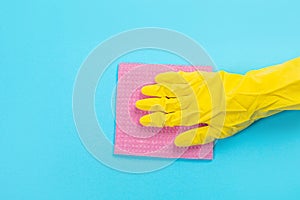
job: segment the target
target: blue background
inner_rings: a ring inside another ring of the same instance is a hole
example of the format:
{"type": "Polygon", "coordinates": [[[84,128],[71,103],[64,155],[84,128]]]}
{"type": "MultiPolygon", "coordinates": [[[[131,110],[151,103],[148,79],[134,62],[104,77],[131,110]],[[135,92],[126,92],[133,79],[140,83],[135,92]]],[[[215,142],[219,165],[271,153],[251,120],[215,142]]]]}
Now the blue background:
{"type": "MultiPolygon", "coordinates": [[[[0,176],[0,199],[149,199],[158,198],[237,199],[280,199],[284,198],[295,199],[300,196],[300,169],[300,112],[294,111],[283,113],[258,122],[238,135],[218,142],[215,148],[215,159],[211,162],[179,160],[169,167],[147,174],[129,174],[113,170],[103,165],[92,157],[82,145],[77,134],[72,115],[72,94],[74,81],[81,64],[92,49],[102,41],[115,34],[130,29],[142,27],[161,27],[176,30],[190,36],[204,47],[220,69],[242,73],[249,70],[285,61],[300,55],[300,3],[296,0],[262,1],[258,0],[240,1],[236,0],[218,1],[163,1],[153,0],[140,1],[136,0],[124,1],[37,1],[9,1],[1,2],[0,11],[0,176]]],[[[113,139],[113,117],[107,102],[110,106],[112,86],[115,81],[116,64],[112,64],[101,79],[99,87],[106,88],[96,92],[98,119],[109,138],[113,139]]],[[[137,62],[181,64],[185,61],[173,55],[150,50],[142,52],[137,52],[119,59],[123,61],[137,62]]]]}

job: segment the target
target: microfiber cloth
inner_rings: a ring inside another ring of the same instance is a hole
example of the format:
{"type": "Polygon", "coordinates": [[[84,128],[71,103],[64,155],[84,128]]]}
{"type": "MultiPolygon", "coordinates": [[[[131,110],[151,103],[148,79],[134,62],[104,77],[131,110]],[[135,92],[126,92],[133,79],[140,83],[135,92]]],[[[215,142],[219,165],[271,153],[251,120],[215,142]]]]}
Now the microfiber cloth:
{"type": "Polygon", "coordinates": [[[116,120],[115,137],[114,154],[137,156],[157,157],[168,158],[202,159],[211,160],[213,157],[213,143],[189,147],[178,147],[174,145],[174,140],[176,136],[186,130],[200,126],[204,126],[204,124],[200,124],[196,126],[186,127],[166,127],[162,128],[150,127],[143,127],[139,122],[139,118],[148,112],[139,110],[135,106],[135,102],[146,97],[139,91],[144,85],[153,84],[155,76],[160,73],[170,71],[180,71],[178,70],[189,72],[197,70],[206,71],[212,71],[212,68],[208,66],[190,66],[174,65],[152,64],[128,63],[120,63],[118,69],[118,81],[116,105],[116,120]]]}

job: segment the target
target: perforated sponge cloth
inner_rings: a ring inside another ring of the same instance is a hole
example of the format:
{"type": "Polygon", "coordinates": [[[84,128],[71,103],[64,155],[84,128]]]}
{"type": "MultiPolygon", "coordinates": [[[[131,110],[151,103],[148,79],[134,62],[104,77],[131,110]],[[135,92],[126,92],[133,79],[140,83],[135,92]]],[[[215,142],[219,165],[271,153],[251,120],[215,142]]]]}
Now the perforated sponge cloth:
{"type": "MultiPolygon", "coordinates": [[[[210,71],[213,69],[208,66],[191,66],[173,65],[151,64],[127,63],[120,63],[118,70],[118,81],[116,105],[116,122],[115,135],[114,154],[137,156],[157,157],[168,158],[202,159],[212,160],[213,156],[213,143],[202,145],[183,148],[174,146],[174,140],[176,136],[182,132],[195,127],[166,127],[162,128],[144,127],[139,123],[139,118],[147,113],[144,111],[138,110],[135,106],[136,101],[145,97],[140,91],[143,85],[154,84],[154,77],[160,73],[170,71],[185,71],[189,72],[197,70],[206,71],[210,71]]],[[[202,123],[196,126],[204,126],[202,123]]]]}

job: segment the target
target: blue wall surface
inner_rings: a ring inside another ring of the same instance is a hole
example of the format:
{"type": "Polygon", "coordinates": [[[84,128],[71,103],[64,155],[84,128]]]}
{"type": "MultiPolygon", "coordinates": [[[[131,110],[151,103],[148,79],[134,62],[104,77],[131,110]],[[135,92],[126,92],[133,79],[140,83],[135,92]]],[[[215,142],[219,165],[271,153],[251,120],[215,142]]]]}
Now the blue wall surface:
{"type": "MultiPolygon", "coordinates": [[[[202,45],[220,69],[239,73],[282,62],[300,55],[300,2],[296,0],[263,1],[257,0],[198,1],[194,0],[180,1],[137,0],[117,1],[63,1],[29,0],[27,1],[6,1],[1,3],[0,10],[0,189],[0,199],[192,199],[299,199],[300,177],[300,112],[294,111],[286,112],[258,122],[236,136],[217,142],[215,149],[215,158],[212,162],[182,160],[178,160],[168,167],[151,173],[135,174],[120,172],[105,166],[92,157],[83,146],[78,136],[72,113],[72,95],[75,78],[81,65],[90,52],[100,43],[111,36],[130,29],[146,27],[160,27],[178,31],[192,38],[202,45]]],[[[108,138],[113,141],[114,119],[110,107],[104,106],[111,102],[111,94],[116,80],[117,62],[135,62],[185,64],[184,60],[174,55],[153,50],[142,50],[126,55],[110,65],[100,80],[96,96],[96,107],[98,119],[108,138]]]]}

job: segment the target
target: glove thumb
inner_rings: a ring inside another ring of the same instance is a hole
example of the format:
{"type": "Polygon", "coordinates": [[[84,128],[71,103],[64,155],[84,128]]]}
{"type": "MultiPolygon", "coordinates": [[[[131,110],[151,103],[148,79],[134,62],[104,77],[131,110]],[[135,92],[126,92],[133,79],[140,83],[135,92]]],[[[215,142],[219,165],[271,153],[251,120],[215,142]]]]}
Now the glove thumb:
{"type": "Polygon", "coordinates": [[[218,130],[210,126],[205,126],[203,127],[195,128],[184,132],[180,134],[176,137],[174,142],[176,146],[181,147],[186,147],[190,146],[206,144],[212,142],[216,139],[219,132],[218,130]]]}

